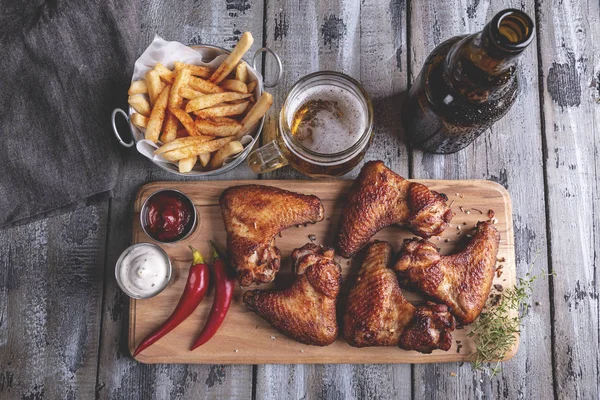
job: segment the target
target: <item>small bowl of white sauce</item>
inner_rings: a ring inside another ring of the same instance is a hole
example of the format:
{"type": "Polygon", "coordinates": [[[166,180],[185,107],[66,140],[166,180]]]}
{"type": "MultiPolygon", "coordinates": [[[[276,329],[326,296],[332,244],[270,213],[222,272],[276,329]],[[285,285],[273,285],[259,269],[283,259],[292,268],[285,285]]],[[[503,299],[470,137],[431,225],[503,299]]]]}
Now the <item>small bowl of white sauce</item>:
{"type": "Polygon", "coordinates": [[[158,246],[151,243],[138,243],[127,248],[121,255],[116,263],[115,272],[115,276],[118,284],[123,292],[132,298],[139,299],[147,299],[155,296],[161,292],[168,284],[171,278],[172,272],[172,267],[171,262],[166,252],[158,246]]]}

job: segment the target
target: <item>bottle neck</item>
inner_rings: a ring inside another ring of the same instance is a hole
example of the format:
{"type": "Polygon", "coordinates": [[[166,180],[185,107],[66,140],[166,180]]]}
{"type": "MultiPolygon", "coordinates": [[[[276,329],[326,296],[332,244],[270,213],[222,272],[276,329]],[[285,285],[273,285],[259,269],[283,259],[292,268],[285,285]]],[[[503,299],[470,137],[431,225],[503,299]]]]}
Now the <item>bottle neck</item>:
{"type": "Polygon", "coordinates": [[[533,39],[533,22],[524,12],[509,9],[500,12],[487,24],[481,32],[462,38],[451,47],[445,59],[444,66],[444,73],[447,83],[464,96],[475,102],[483,102],[498,92],[502,92],[513,80],[516,68],[517,59],[533,39]]]}

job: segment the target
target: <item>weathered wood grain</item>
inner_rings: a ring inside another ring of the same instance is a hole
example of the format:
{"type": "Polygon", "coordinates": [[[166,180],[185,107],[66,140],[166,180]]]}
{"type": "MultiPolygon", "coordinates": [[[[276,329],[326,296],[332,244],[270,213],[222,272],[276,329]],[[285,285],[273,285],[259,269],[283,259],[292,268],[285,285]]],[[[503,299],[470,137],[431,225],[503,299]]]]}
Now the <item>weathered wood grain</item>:
{"type": "MultiPolygon", "coordinates": [[[[408,52],[406,37],[406,0],[396,0],[388,1],[378,0],[361,3],[360,32],[360,51],[357,55],[360,59],[360,81],[371,97],[374,109],[374,137],[371,147],[365,156],[365,161],[374,160],[383,160],[389,168],[404,176],[408,176],[408,154],[407,147],[401,137],[400,124],[400,112],[403,96],[407,88],[407,56],[408,52]]],[[[362,164],[352,172],[351,176],[357,176],[362,164]]]]}
{"type": "Polygon", "coordinates": [[[363,364],[361,365],[325,365],[315,368],[311,366],[295,365],[272,365],[267,368],[258,368],[256,378],[256,399],[322,399],[335,400],[358,399],[410,399],[410,368],[406,374],[401,365],[394,366],[373,364],[363,364]]]}
{"type": "Polygon", "coordinates": [[[101,198],[67,213],[0,231],[0,399],[93,398],[96,378],[99,332],[102,301],[102,287],[108,198],[101,198]]]}
{"type": "Polygon", "coordinates": [[[599,311],[597,270],[599,266],[600,242],[600,107],[600,59],[598,55],[600,50],[600,3],[591,1],[564,1],[558,2],[540,1],[538,9],[539,37],[541,48],[541,83],[543,97],[544,133],[546,148],[546,161],[545,165],[547,184],[551,268],[557,273],[553,280],[554,370],[558,399],[583,399],[598,398],[600,392],[599,375],[599,311]]]}
{"type": "MultiPolygon", "coordinates": [[[[271,91],[274,96],[274,104],[268,113],[263,135],[263,143],[267,143],[274,139],[277,133],[277,118],[287,94],[294,83],[303,76],[316,71],[333,70],[347,74],[361,82],[373,102],[375,113],[375,138],[363,162],[345,177],[355,177],[366,160],[383,159],[389,167],[400,173],[407,174],[408,156],[405,145],[400,141],[397,129],[402,93],[406,88],[406,4],[404,0],[362,2],[358,1],[312,2],[274,1],[268,0],[266,8],[266,32],[265,45],[276,51],[284,61],[284,74],[281,83],[271,91]]],[[[302,179],[306,177],[287,166],[281,170],[265,175],[266,178],[302,179]]],[[[276,72],[276,64],[267,57],[264,73],[268,81],[276,72]]]]}
{"type": "MultiPolygon", "coordinates": [[[[282,81],[273,93],[275,98],[273,107],[269,112],[262,141],[266,143],[275,137],[277,116],[288,90],[301,77],[311,72],[330,69],[348,74],[361,82],[373,101],[375,110],[375,138],[364,160],[381,159],[399,174],[408,175],[408,156],[406,148],[398,138],[399,108],[401,93],[406,87],[406,2],[402,0],[394,1],[300,2],[267,0],[266,5],[266,25],[265,44],[278,52],[284,61],[285,74],[282,81]]],[[[266,365],[257,367],[255,391],[257,398],[277,398],[284,394],[294,398],[405,398],[411,395],[410,365],[376,365],[294,366],[266,365]]],[[[305,177],[288,167],[270,174],[266,174],[266,178],[300,179],[305,177]]],[[[267,79],[275,72],[274,64],[267,61],[264,72],[267,79]]],[[[345,176],[354,178],[358,173],[360,166],[345,176]]]]}
{"type": "MultiPolygon", "coordinates": [[[[113,272],[106,272],[97,392],[99,398],[157,399],[240,398],[250,398],[252,394],[252,366],[230,366],[142,365],[131,359],[127,349],[127,317],[128,299],[117,286],[113,272]]],[[[141,12],[141,26],[131,29],[141,29],[140,54],[157,34],[168,40],[173,40],[193,44],[213,44],[228,48],[234,47],[241,33],[249,29],[256,39],[251,51],[261,46],[263,11],[263,2],[254,0],[202,2],[188,1],[177,3],[147,0],[141,12]]],[[[154,166],[147,160],[131,151],[131,157],[123,167],[121,180],[113,192],[110,208],[106,263],[108,271],[114,271],[114,265],[120,253],[132,242],[132,213],[135,194],[142,184],[159,179],[180,179],[154,166]]],[[[246,179],[256,177],[246,166],[241,166],[231,172],[210,179],[246,179]]],[[[125,101],[126,87],[122,89],[125,101]]]]}
{"type": "MultiPolygon", "coordinates": [[[[511,4],[537,17],[539,49],[534,42],[522,58],[520,99],[507,116],[475,144],[457,155],[435,156],[412,153],[410,168],[416,178],[490,178],[506,186],[513,196],[518,266],[521,276],[539,251],[534,271],[556,269],[551,299],[547,281],[537,281],[533,301],[538,301],[527,318],[516,358],[505,364],[503,374],[491,382],[465,365],[413,366],[400,365],[260,366],[255,368],[256,386],[252,388],[252,367],[139,365],[126,354],[126,302],[111,274],[115,259],[131,240],[131,215],[133,196],[141,184],[158,179],[175,179],[136,154],[124,166],[124,173],[109,205],[98,199],[73,212],[0,231],[0,398],[92,398],[96,374],[96,350],[100,348],[96,392],[97,398],[198,398],[202,397],[265,398],[495,398],[597,398],[599,393],[598,368],[598,268],[600,187],[598,143],[600,80],[597,61],[600,10],[597,2],[535,0],[514,1],[412,2],[409,13],[410,48],[406,43],[406,8],[404,0],[315,2],[236,0],[171,3],[158,0],[146,0],[140,10],[141,26],[122,27],[124,32],[141,30],[140,53],[157,33],[166,38],[191,43],[214,43],[231,48],[243,30],[252,30],[256,40],[253,49],[265,44],[282,54],[287,72],[281,85],[273,90],[276,100],[265,131],[273,135],[276,115],[288,89],[303,74],[329,68],[346,72],[361,81],[374,100],[376,111],[376,137],[365,159],[382,159],[398,173],[409,175],[407,148],[397,141],[399,92],[417,75],[423,60],[436,44],[453,35],[478,30],[500,9],[511,4]],[[100,344],[98,334],[102,273],[105,281],[100,344]],[[548,205],[544,207],[544,170],[548,205]],[[550,247],[546,251],[546,214],[550,247]],[[105,257],[101,244],[108,237],[105,257]],[[540,124],[539,93],[543,108],[540,124]],[[553,393],[552,366],[556,380],[553,393]],[[69,228],[73,220],[78,229],[69,228]]],[[[245,167],[215,179],[251,178],[255,176],[245,167]]],[[[269,177],[301,178],[289,167],[269,177]]],[[[272,77],[273,63],[266,64],[266,77],[272,77]]]]}
{"type": "MultiPolygon", "coordinates": [[[[266,5],[265,45],[276,51],[283,61],[284,71],[283,78],[276,88],[271,89],[274,99],[273,105],[267,114],[262,140],[264,144],[274,140],[277,134],[279,113],[287,95],[294,83],[307,74],[324,70],[332,70],[345,73],[360,81],[360,60],[358,55],[360,47],[360,6],[358,1],[342,2],[318,1],[314,2],[276,1],[267,0],[266,5]]],[[[268,179],[300,179],[306,177],[292,169],[290,165],[263,176],[268,179]]],[[[264,75],[268,81],[276,72],[276,65],[268,56],[264,68],[264,75]]]]}
{"type": "MultiPolygon", "coordinates": [[[[518,275],[523,276],[538,252],[540,253],[532,270],[546,272],[547,268],[545,212],[539,108],[536,46],[534,42],[521,56],[519,76],[520,90],[517,102],[505,117],[467,149],[452,155],[433,155],[414,150],[412,169],[415,178],[443,178],[450,179],[481,178],[494,180],[505,186],[511,194],[513,201],[518,275]]],[[[549,291],[547,280],[537,280],[532,300],[540,302],[526,319],[521,336],[521,347],[516,357],[503,365],[502,377],[490,380],[481,373],[473,373],[469,364],[461,365],[414,366],[414,398],[487,398],[495,396],[509,398],[553,398],[549,291]]],[[[412,81],[419,72],[424,60],[434,47],[452,36],[478,31],[501,9],[510,7],[524,9],[529,15],[534,16],[534,1],[471,1],[464,3],[427,1],[410,3],[410,75],[412,81]]]]}

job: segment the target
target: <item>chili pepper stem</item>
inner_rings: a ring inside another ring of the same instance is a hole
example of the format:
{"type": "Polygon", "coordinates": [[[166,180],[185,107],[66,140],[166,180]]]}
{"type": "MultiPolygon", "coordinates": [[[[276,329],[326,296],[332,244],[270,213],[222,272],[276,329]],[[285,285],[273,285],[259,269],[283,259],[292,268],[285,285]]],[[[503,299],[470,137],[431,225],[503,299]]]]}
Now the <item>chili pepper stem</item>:
{"type": "Polygon", "coordinates": [[[221,258],[219,253],[215,246],[213,241],[211,240],[209,241],[213,252],[213,259],[216,260],[217,260],[221,258]]]}
{"type": "Polygon", "coordinates": [[[199,251],[190,245],[189,248],[191,249],[193,256],[193,258],[192,265],[203,264],[205,263],[203,257],[199,251]]]}

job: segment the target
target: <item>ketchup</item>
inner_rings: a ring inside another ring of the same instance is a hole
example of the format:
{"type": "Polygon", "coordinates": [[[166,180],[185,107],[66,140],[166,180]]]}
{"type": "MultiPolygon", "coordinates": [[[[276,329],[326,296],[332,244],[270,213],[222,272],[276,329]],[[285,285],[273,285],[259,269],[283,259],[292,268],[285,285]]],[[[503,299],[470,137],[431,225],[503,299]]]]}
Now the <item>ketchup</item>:
{"type": "Polygon", "coordinates": [[[148,202],[147,229],[151,236],[160,241],[165,242],[175,241],[184,233],[191,223],[192,215],[192,211],[189,204],[180,194],[173,192],[162,192],[151,197],[148,202]]]}

